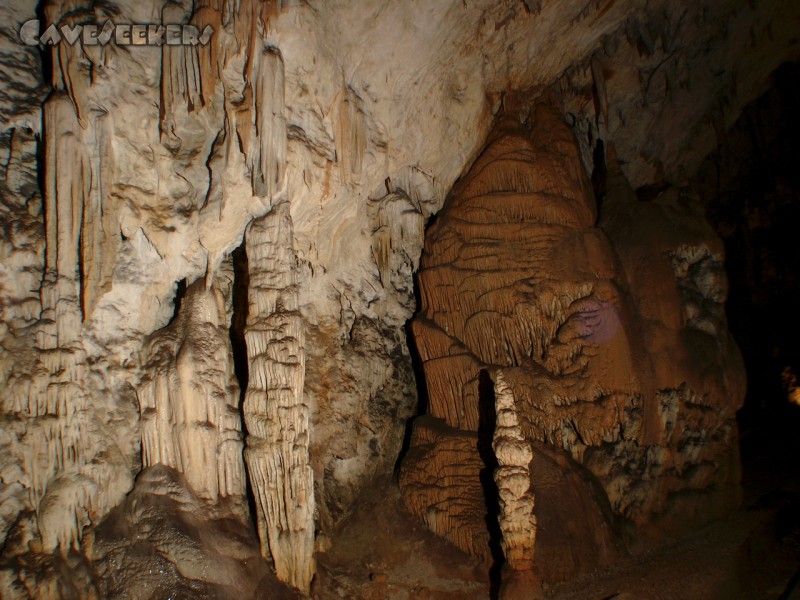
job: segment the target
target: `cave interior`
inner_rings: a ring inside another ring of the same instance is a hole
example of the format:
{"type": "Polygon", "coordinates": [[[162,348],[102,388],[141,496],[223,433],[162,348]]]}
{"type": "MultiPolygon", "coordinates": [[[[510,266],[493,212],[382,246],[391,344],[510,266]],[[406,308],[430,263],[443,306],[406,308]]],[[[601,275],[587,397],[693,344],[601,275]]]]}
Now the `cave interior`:
{"type": "Polygon", "coordinates": [[[179,598],[609,600],[800,599],[800,320],[792,316],[800,305],[800,4],[790,0],[667,2],[659,1],[393,0],[9,0],[0,14],[0,598],[179,598]],[[169,43],[153,43],[154,28],[169,24],[183,34],[169,43]]]}

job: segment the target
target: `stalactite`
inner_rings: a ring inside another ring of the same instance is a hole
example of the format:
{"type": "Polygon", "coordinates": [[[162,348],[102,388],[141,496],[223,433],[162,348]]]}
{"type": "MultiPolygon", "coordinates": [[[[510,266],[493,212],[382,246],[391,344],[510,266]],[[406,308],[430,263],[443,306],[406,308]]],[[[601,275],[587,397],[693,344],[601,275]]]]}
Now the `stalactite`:
{"type": "MultiPolygon", "coordinates": [[[[29,503],[38,510],[52,480],[58,476],[79,471],[91,453],[91,441],[83,433],[90,418],[88,400],[85,390],[77,383],[86,379],[85,353],[80,342],[83,318],[81,302],[87,287],[93,304],[100,278],[102,259],[85,265],[86,251],[90,246],[103,245],[101,204],[102,176],[93,172],[93,164],[82,143],[83,131],[71,97],[64,91],[54,93],[45,105],[44,120],[46,134],[44,203],[46,244],[45,271],[41,289],[42,315],[37,341],[41,352],[41,370],[35,373],[25,409],[29,418],[56,418],[31,431],[34,437],[26,441],[39,449],[30,459],[33,474],[29,503]]],[[[74,485],[65,483],[54,493],[71,495],[72,499],[53,513],[49,511],[40,514],[39,527],[44,549],[52,551],[57,545],[63,549],[79,541],[86,514],[93,504],[91,494],[79,484],[74,485]]],[[[105,260],[114,261],[113,254],[105,260]]]]}
{"type": "Polygon", "coordinates": [[[280,11],[280,0],[228,0],[224,12],[224,20],[227,24],[226,14],[233,17],[233,33],[239,48],[247,48],[247,65],[244,73],[252,73],[252,64],[258,53],[257,49],[261,36],[268,31],[270,19],[276,17],[280,11]]]}
{"type": "Polygon", "coordinates": [[[371,202],[369,207],[373,230],[372,237],[372,247],[373,257],[377,266],[381,283],[386,288],[392,288],[401,291],[411,291],[406,289],[411,276],[418,268],[419,256],[408,256],[405,252],[405,248],[421,247],[424,234],[424,218],[420,211],[404,193],[395,192],[379,200],[371,202]]]}
{"type": "Polygon", "coordinates": [[[349,86],[345,86],[341,99],[339,108],[338,131],[336,137],[336,151],[342,179],[345,183],[358,179],[361,173],[364,155],[366,148],[366,126],[363,99],[349,86]]]}
{"type": "Polygon", "coordinates": [[[44,105],[44,161],[43,165],[45,237],[44,272],[40,289],[41,319],[35,329],[38,358],[14,378],[14,409],[27,423],[25,430],[18,431],[15,451],[29,467],[28,506],[34,513],[42,547],[47,552],[77,546],[93,511],[107,512],[112,494],[98,494],[98,481],[116,478],[113,468],[92,464],[97,454],[107,452],[98,435],[98,422],[88,388],[89,370],[82,338],[84,321],[90,318],[100,295],[110,287],[120,241],[107,172],[114,167],[104,117],[84,112],[89,84],[81,66],[80,45],[53,48],[55,90],[44,105]]]}
{"type": "Polygon", "coordinates": [[[247,233],[246,244],[250,277],[249,310],[245,335],[249,362],[249,382],[244,403],[245,422],[248,434],[245,453],[249,476],[256,498],[258,526],[263,556],[272,559],[279,578],[307,593],[314,573],[314,510],[313,477],[309,454],[309,407],[304,403],[303,392],[305,371],[304,322],[298,310],[297,265],[293,247],[292,226],[288,203],[281,203],[268,214],[252,223],[247,233]]]}
{"type": "MultiPolygon", "coordinates": [[[[171,45],[164,44],[162,48],[161,93],[161,127],[162,143],[173,149],[180,148],[180,134],[176,129],[176,110],[191,112],[200,109],[204,104],[202,93],[202,87],[200,63],[197,46],[171,45]]],[[[177,3],[167,3],[162,12],[162,23],[184,23],[187,19],[186,10],[177,3]]]]}
{"type": "Polygon", "coordinates": [[[283,183],[286,161],[286,149],[287,137],[284,101],[284,63],[279,51],[274,48],[267,48],[262,51],[255,49],[249,79],[252,90],[253,105],[251,126],[248,131],[250,139],[248,159],[254,195],[261,197],[270,197],[278,191],[283,183]]]}
{"type": "Polygon", "coordinates": [[[100,117],[92,122],[88,133],[93,137],[94,144],[88,158],[89,180],[85,185],[85,196],[81,234],[81,304],[84,320],[89,321],[99,298],[111,288],[112,280],[121,241],[115,201],[110,194],[108,175],[114,169],[114,158],[106,118],[100,117]]]}
{"type": "Polygon", "coordinates": [[[55,94],[45,103],[44,120],[47,133],[45,152],[45,194],[44,202],[46,242],[45,273],[42,288],[42,316],[46,323],[41,332],[40,345],[43,349],[48,349],[67,346],[76,342],[81,329],[80,294],[80,238],[86,180],[84,175],[87,167],[80,137],[80,127],[72,103],[64,92],[55,94]]]}
{"type": "MultiPolygon", "coordinates": [[[[72,102],[66,92],[55,92],[44,106],[44,121],[46,134],[44,202],[46,246],[45,273],[41,289],[42,319],[37,335],[43,369],[36,375],[32,386],[28,389],[27,414],[29,418],[56,418],[36,429],[28,443],[39,450],[30,457],[32,478],[29,502],[37,510],[52,478],[83,460],[85,442],[78,429],[88,407],[85,393],[75,382],[86,380],[85,353],[79,343],[82,321],[80,302],[81,280],[81,262],[80,243],[89,167],[81,141],[81,128],[72,102]]],[[[72,531],[76,518],[39,522],[44,548],[52,551],[62,541],[79,539],[81,531],[72,531]]]]}
{"type": "MultiPolygon", "coordinates": [[[[69,44],[63,42],[51,47],[50,51],[52,63],[51,84],[54,90],[66,93],[71,101],[78,120],[82,127],[86,128],[88,123],[86,109],[89,104],[87,94],[89,86],[83,71],[86,59],[83,48],[81,43],[69,44]]],[[[43,7],[46,24],[72,24],[81,17],[81,9],[77,8],[72,15],[63,15],[64,7],[60,2],[46,2],[43,7]]]]}
{"type": "MultiPolygon", "coordinates": [[[[219,58],[220,52],[219,43],[215,41],[197,49],[198,67],[200,78],[200,92],[203,103],[207,104],[212,100],[217,82],[220,78],[220,71],[219,58]]],[[[201,0],[195,3],[195,9],[190,22],[202,32],[209,26],[217,33],[221,30],[225,16],[225,9],[222,5],[222,0],[201,0]]]]}

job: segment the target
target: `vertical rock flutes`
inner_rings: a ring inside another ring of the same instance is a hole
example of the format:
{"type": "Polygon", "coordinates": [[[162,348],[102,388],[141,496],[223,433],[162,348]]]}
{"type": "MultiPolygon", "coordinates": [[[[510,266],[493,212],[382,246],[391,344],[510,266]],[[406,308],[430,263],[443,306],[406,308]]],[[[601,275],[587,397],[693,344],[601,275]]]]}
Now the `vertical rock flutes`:
{"type": "Polygon", "coordinates": [[[314,511],[313,474],[309,458],[309,407],[304,403],[303,390],[305,373],[304,322],[298,308],[298,292],[296,286],[297,261],[293,247],[291,218],[288,203],[281,203],[265,216],[253,222],[247,231],[246,244],[250,276],[248,321],[245,335],[249,362],[249,383],[244,402],[244,417],[248,435],[245,454],[250,480],[255,495],[259,533],[264,558],[272,558],[278,577],[303,591],[308,591],[314,572],[314,511]]]}
{"type": "MultiPolygon", "coordinates": [[[[528,487],[552,487],[538,472],[527,468],[530,454],[578,476],[563,480],[585,513],[604,514],[606,501],[616,515],[640,525],[688,522],[690,514],[720,514],[731,507],[735,426],[729,415],[741,400],[740,364],[729,340],[719,302],[725,296],[719,244],[700,217],[678,207],[678,192],[665,193],[651,203],[621,201],[613,167],[603,216],[598,227],[596,202],[582,167],[576,141],[561,117],[549,107],[538,105],[523,124],[510,117],[499,119],[483,153],[452,191],[437,219],[428,229],[418,278],[422,308],[411,325],[428,388],[428,414],[415,421],[409,449],[401,468],[400,484],[406,506],[433,530],[476,556],[486,555],[485,516],[493,510],[486,496],[500,497],[499,522],[508,566],[516,578],[532,579],[534,521],[528,487]],[[499,461],[495,491],[484,480],[493,460],[499,461]],[[602,487],[606,498],[599,498],[579,481],[590,478],[602,487]],[[495,435],[495,457],[487,456],[480,442],[495,435]],[[688,465],[702,465],[691,483],[680,475],[688,465]],[[500,373],[493,389],[482,379],[485,372],[500,373]],[[657,360],[666,347],[672,360],[657,360]],[[445,475],[454,481],[445,487],[438,483],[445,475]]],[[[603,517],[581,526],[584,546],[594,543],[594,532],[610,530],[603,517]]],[[[543,501],[556,496],[543,494],[535,509],[556,515],[561,508],[543,501]]],[[[594,558],[581,557],[570,568],[589,568],[594,558]]],[[[552,579],[560,567],[551,565],[537,574],[552,579]]]]}
{"type": "Polygon", "coordinates": [[[145,468],[157,464],[166,465],[184,474],[189,485],[198,496],[215,502],[221,496],[244,496],[245,486],[242,452],[241,418],[238,407],[239,390],[234,378],[224,301],[217,281],[207,290],[203,280],[199,280],[188,289],[175,321],[152,336],[143,352],[144,375],[137,393],[141,411],[142,463],[145,468]]]}

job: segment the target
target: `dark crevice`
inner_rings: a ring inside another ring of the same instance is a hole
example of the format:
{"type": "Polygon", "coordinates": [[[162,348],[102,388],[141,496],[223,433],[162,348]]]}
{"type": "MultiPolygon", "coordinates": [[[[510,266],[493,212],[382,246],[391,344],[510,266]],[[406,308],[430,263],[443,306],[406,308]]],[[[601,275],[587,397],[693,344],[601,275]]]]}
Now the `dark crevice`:
{"type": "MultiPolygon", "coordinates": [[[[400,452],[394,466],[396,473],[410,448],[414,420],[418,416],[427,414],[429,404],[428,393],[424,375],[423,363],[417,348],[412,329],[412,319],[405,324],[405,330],[406,342],[410,357],[411,368],[414,376],[417,396],[417,406],[414,417],[408,419],[405,426],[404,437],[400,452]]],[[[415,318],[417,318],[421,309],[421,297],[417,279],[418,274],[414,273],[414,286],[413,286],[416,304],[415,318]]]]}
{"type": "Polygon", "coordinates": [[[636,190],[637,199],[642,202],[649,202],[654,200],[671,186],[666,182],[661,181],[659,182],[642,186],[636,190]]]}
{"type": "Polygon", "coordinates": [[[248,290],[249,286],[249,268],[248,259],[244,242],[232,252],[234,276],[232,291],[232,299],[233,311],[230,328],[230,338],[232,349],[235,375],[239,384],[240,391],[239,408],[241,412],[249,377],[249,370],[245,332],[249,310],[248,290]]]}
{"type": "Polygon", "coordinates": [[[84,259],[85,261],[84,242],[84,237],[85,231],[82,223],[78,235],[77,243],[78,253],[78,284],[79,304],[81,311],[82,321],[85,322],[87,318],[88,311],[86,293],[86,277],[84,259]]]}
{"type": "Polygon", "coordinates": [[[187,282],[185,278],[177,282],[175,295],[173,314],[169,321],[168,325],[172,325],[178,317],[182,303],[187,291],[187,282]]]}
{"type": "Polygon", "coordinates": [[[410,321],[406,328],[407,341],[409,352],[411,356],[411,364],[414,375],[418,401],[417,408],[414,416],[406,421],[403,440],[400,452],[394,466],[395,473],[397,472],[410,448],[414,423],[417,417],[426,414],[427,410],[427,393],[421,361],[413,339],[413,335],[410,332],[410,321]]]}
{"type": "Polygon", "coordinates": [[[591,181],[597,208],[597,214],[600,215],[601,206],[607,190],[607,170],[605,156],[605,146],[603,140],[598,139],[593,149],[593,169],[591,177],[591,181]]]}
{"type": "MultiPolygon", "coordinates": [[[[758,533],[764,555],[776,556],[775,550],[795,558],[800,531],[797,457],[800,453],[800,405],[789,400],[800,371],[800,351],[797,344],[800,328],[795,316],[800,299],[800,247],[797,243],[797,224],[800,220],[800,118],[796,109],[800,100],[800,63],[786,63],[773,73],[770,89],[743,109],[741,116],[728,131],[720,133],[717,148],[705,160],[691,182],[704,204],[706,217],[724,243],[728,290],[726,309],[729,329],[741,352],[747,377],[747,389],[743,408],[737,413],[744,507],[749,511],[772,512],[775,520],[758,533]]],[[[778,596],[782,580],[755,569],[747,583],[755,590],[773,586],[777,598],[795,598],[800,581],[800,571],[787,572],[788,582],[778,596]]]]}
{"type": "MultiPolygon", "coordinates": [[[[238,405],[243,435],[247,436],[243,405],[249,381],[249,370],[248,357],[245,333],[249,311],[249,264],[246,249],[246,243],[244,239],[241,245],[234,250],[231,255],[234,275],[232,287],[232,314],[229,332],[233,358],[234,373],[239,385],[239,394],[238,405]]],[[[256,499],[249,476],[245,477],[246,493],[252,524],[258,532],[256,499]]],[[[247,463],[243,456],[245,471],[248,472],[247,463]]]]}
{"type": "MultiPolygon", "coordinates": [[[[52,47],[39,45],[38,48],[40,56],[43,81],[47,87],[52,86],[54,69],[52,51],[52,47]]],[[[45,8],[48,3],[47,0],[40,0],[36,8],[36,17],[40,22],[40,29],[39,33],[43,34],[48,23],[46,16],[45,8]]],[[[39,172],[44,173],[44,171],[39,172]]]]}
{"type": "Polygon", "coordinates": [[[800,121],[796,109],[800,96],[800,63],[783,64],[773,75],[772,88],[744,109],[741,117],[722,138],[717,149],[700,168],[694,183],[705,203],[707,218],[725,243],[725,264],[729,286],[727,309],[730,330],[741,349],[747,373],[748,389],[745,404],[738,416],[745,463],[751,454],[753,438],[760,438],[755,447],[780,439],[791,440],[800,420],[797,407],[787,402],[783,373],[800,371],[800,354],[796,344],[800,331],[797,320],[792,317],[800,300],[799,254],[796,229],[800,216],[800,171],[796,168],[800,150],[800,121]]]}

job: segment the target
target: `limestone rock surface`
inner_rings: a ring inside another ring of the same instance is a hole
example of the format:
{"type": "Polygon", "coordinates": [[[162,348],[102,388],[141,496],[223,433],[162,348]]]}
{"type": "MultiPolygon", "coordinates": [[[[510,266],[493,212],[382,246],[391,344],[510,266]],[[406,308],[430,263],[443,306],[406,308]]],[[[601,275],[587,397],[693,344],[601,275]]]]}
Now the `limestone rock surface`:
{"type": "MultiPolygon", "coordinates": [[[[141,470],[173,468],[199,502],[225,503],[252,489],[262,556],[283,579],[306,591],[314,574],[314,552],[326,546],[370,483],[391,472],[403,445],[404,430],[419,401],[411,353],[423,358],[431,414],[445,423],[430,440],[422,418],[409,457],[420,448],[447,472],[469,467],[464,498],[482,501],[472,476],[487,466],[471,445],[495,410],[482,410],[481,370],[501,366],[519,404],[519,426],[526,440],[549,443],[595,474],[617,514],[641,523],[662,512],[688,476],[697,490],[713,480],[722,488],[735,479],[733,412],[740,397],[736,352],[725,333],[720,246],[683,211],[681,193],[672,190],[647,209],[600,210],[600,229],[586,176],[599,139],[616,146],[619,175],[635,186],[682,183],[712,144],[714,131],[729,126],[781,61],[799,57],[798,4],[792,0],[706,0],[677,8],[667,0],[592,2],[451,1],[183,0],[6,0],[0,8],[0,579],[24,596],[60,597],[84,586],[80,566],[90,553],[81,542],[130,499],[141,470]],[[214,30],[208,45],[156,46],[68,43],[31,48],[19,43],[20,24],[39,17],[45,27],[165,22],[214,30]],[[646,255],[658,263],[658,289],[671,299],[657,302],[637,261],[646,255]],[[417,308],[414,277],[420,267],[421,316],[410,349],[405,326],[417,308]],[[681,233],[647,242],[651,226],[666,214],[681,233]],[[660,353],[674,351],[681,364],[664,365],[660,353]],[[711,348],[717,357],[702,365],[693,359],[711,348]],[[636,236],[625,231],[624,220],[636,220],[636,236]],[[238,457],[241,432],[245,449],[244,467],[238,457]],[[420,260],[423,242],[436,251],[420,260]],[[453,292],[463,275],[465,294],[453,292]]],[[[474,521],[485,511],[477,503],[463,509],[474,521]]],[[[442,498],[441,523],[454,519],[442,498]]],[[[477,530],[461,543],[479,548],[477,530]]]]}
{"type": "MultiPolygon", "coordinates": [[[[647,205],[636,200],[610,153],[609,183],[598,225],[594,197],[581,165],[578,147],[563,120],[550,107],[538,106],[528,115],[528,123],[500,120],[480,157],[456,186],[427,235],[419,277],[421,308],[413,327],[429,393],[428,414],[443,421],[438,439],[431,439],[423,425],[415,427],[400,483],[408,506],[436,531],[479,556],[488,552],[471,541],[481,536],[451,533],[448,520],[471,514],[472,532],[496,510],[506,564],[512,572],[535,572],[536,499],[528,487],[538,476],[529,464],[530,444],[538,441],[561,449],[591,472],[590,479],[604,490],[592,511],[602,515],[608,503],[617,517],[641,527],[687,527],[731,510],[737,505],[737,442],[734,415],[744,396],[742,360],[727,330],[723,307],[726,291],[720,244],[702,217],[676,202],[681,193],[673,189],[647,205]],[[439,490],[430,470],[441,473],[458,472],[462,493],[452,496],[439,490]],[[494,456],[481,451],[480,438],[494,436],[494,456]],[[448,449],[451,439],[474,439],[455,454],[448,449]],[[495,470],[496,491],[478,475],[495,470]],[[431,466],[415,457],[416,448],[424,448],[431,466]],[[480,385],[492,371],[496,374],[495,386],[480,385]],[[487,500],[497,493],[500,499],[497,510],[487,500]]],[[[576,571],[591,566],[572,563],[576,571]]]]}
{"type": "Polygon", "coordinates": [[[234,374],[228,328],[228,313],[221,286],[216,281],[208,291],[203,280],[199,280],[187,290],[172,324],[154,334],[145,347],[143,359],[145,374],[137,392],[141,412],[142,462],[144,468],[160,464],[182,473],[191,489],[200,497],[213,501],[222,496],[245,496],[245,476],[242,458],[242,422],[238,407],[239,391],[234,374]]]}

